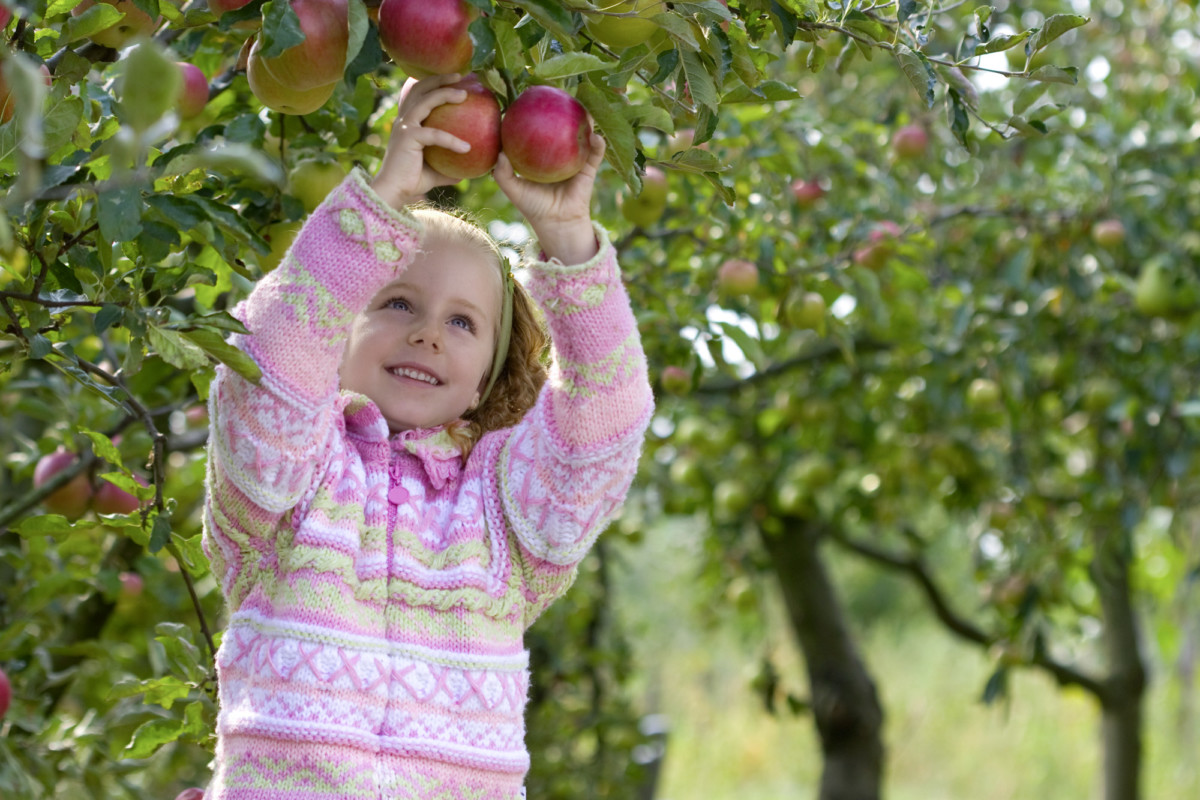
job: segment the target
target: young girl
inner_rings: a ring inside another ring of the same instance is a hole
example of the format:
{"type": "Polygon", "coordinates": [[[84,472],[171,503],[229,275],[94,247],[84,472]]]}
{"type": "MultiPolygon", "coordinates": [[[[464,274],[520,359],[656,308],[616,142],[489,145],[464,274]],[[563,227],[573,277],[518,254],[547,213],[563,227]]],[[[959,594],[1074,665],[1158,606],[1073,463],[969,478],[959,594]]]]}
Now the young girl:
{"type": "Polygon", "coordinates": [[[468,148],[448,133],[420,126],[431,108],[466,97],[449,75],[421,80],[403,99],[382,166],[372,182],[356,171],[311,215],[281,266],[259,284],[238,313],[251,333],[237,341],[264,371],[257,387],[223,368],[212,388],[205,546],[232,613],[217,656],[220,684],[217,757],[208,800],[389,798],[506,800],[519,797],[530,760],[522,739],[529,677],[522,632],[572,583],[576,566],[622,503],[635,470],[652,401],[638,334],[609,240],[590,220],[590,195],[605,144],[593,135],[591,160],[576,178],[549,187],[520,180],[502,157],[494,177],[537,235],[529,292],[543,308],[555,351],[548,377],[540,359],[544,335],[526,293],[513,281],[494,243],[475,227],[442,213],[407,208],[430,188],[453,182],[423,165],[423,147],[468,148]]]}

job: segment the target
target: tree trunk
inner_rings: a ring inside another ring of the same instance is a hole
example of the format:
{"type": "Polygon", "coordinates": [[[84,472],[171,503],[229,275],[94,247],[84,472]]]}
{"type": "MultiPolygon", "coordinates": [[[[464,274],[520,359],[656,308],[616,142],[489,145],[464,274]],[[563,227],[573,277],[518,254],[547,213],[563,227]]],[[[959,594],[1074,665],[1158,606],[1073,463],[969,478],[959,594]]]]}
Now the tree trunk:
{"type": "Polygon", "coordinates": [[[813,524],[791,517],[782,535],[773,535],[760,529],[760,535],[779,580],[789,618],[808,669],[813,712],[824,758],[819,800],[880,800],[885,752],[881,737],[883,714],[874,684],[858,652],[835,588],[819,552],[820,530],[813,524]]]}
{"type": "Polygon", "coordinates": [[[1138,800],[1140,796],[1143,708],[1146,676],[1137,617],[1133,607],[1129,579],[1128,531],[1106,537],[1102,534],[1097,537],[1096,556],[1092,564],[1092,576],[1098,592],[1103,618],[1103,642],[1108,663],[1108,674],[1101,697],[1104,759],[1104,800],[1138,800]]]}

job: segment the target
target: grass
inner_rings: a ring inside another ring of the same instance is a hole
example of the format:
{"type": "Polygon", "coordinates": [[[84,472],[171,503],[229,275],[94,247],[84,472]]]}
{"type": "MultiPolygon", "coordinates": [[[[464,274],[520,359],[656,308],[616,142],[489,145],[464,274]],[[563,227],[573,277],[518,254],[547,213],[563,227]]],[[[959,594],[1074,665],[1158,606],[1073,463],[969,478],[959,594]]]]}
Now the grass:
{"type": "MultiPolygon", "coordinates": [[[[645,543],[626,553],[614,575],[623,622],[631,632],[647,709],[667,715],[671,728],[657,799],[662,800],[804,800],[815,797],[821,768],[819,748],[810,718],[786,710],[771,716],[751,685],[766,652],[778,666],[784,688],[802,698],[808,694],[802,663],[776,611],[764,630],[750,633],[736,615],[704,612],[689,594],[699,556],[689,544],[693,533],[673,529],[652,534],[645,543]]],[[[1091,800],[1102,797],[1099,711],[1091,697],[1078,690],[1061,690],[1040,673],[1018,669],[1011,678],[1009,699],[987,706],[980,701],[981,691],[993,667],[987,655],[954,640],[933,622],[876,623],[860,637],[864,655],[886,708],[887,773],[884,794],[887,800],[1091,800]]],[[[1196,765],[1195,723],[1180,727],[1178,682],[1160,673],[1148,695],[1143,786],[1146,800],[1200,798],[1200,769],[1196,765]]],[[[767,597],[766,608],[780,608],[767,597]]]]}

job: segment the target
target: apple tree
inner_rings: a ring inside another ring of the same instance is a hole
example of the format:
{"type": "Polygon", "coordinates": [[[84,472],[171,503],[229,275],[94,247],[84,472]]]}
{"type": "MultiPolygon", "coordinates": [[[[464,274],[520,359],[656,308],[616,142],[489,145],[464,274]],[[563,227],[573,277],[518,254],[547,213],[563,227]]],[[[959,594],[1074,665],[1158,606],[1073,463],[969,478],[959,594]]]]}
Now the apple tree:
{"type": "MultiPolygon", "coordinates": [[[[1187,654],[1171,606],[1196,565],[1196,394],[1189,372],[1197,359],[1198,254],[1190,220],[1196,209],[1196,96],[1185,88],[1196,81],[1194,9],[1128,4],[1092,9],[1096,16],[1060,43],[1065,60],[1085,69],[1058,68],[1033,49],[998,64],[1062,79],[1029,82],[979,71],[946,86],[945,118],[893,88],[889,67],[831,70],[803,44],[793,56],[803,102],[724,115],[709,150],[731,170],[743,206],[727,208],[697,183],[678,181],[662,221],[626,241],[625,264],[646,264],[631,283],[642,288],[662,396],[638,516],[660,512],[696,515],[710,524],[708,551],[720,588],[744,574],[776,577],[807,667],[808,693],[775,678],[760,682],[768,706],[811,711],[824,751],[821,797],[874,797],[882,774],[881,707],[821,547],[825,542],[911,578],[947,631],[993,653],[997,670],[982,692],[987,700],[1003,695],[1012,669],[1034,668],[1092,696],[1101,710],[1104,797],[1133,798],[1160,776],[1145,771],[1144,697],[1152,665],[1187,654]],[[1149,83],[1163,90],[1150,100],[1140,87],[1149,83]]],[[[996,40],[1021,35],[998,8],[983,20],[996,40]]],[[[1003,12],[1027,20],[1030,11],[1011,3],[1003,12]]]]}
{"type": "MultiPolygon", "coordinates": [[[[4,457],[0,525],[0,659],[15,694],[0,737],[0,790],[19,796],[156,796],[203,782],[214,716],[213,652],[219,640],[220,600],[199,546],[206,394],[217,362],[255,380],[258,367],[224,340],[241,327],[230,310],[279,259],[307,214],[352,165],[376,166],[407,70],[396,65],[387,31],[403,0],[209,0],[0,0],[0,299],[4,457]]],[[[869,416],[846,417],[847,426],[795,426],[795,397],[824,402],[837,419],[839,394],[862,382],[885,394],[904,357],[921,359],[918,332],[939,330],[914,299],[936,284],[915,265],[939,252],[925,205],[908,207],[909,183],[962,181],[955,169],[1007,137],[1034,154],[1079,77],[1067,60],[1037,63],[1089,21],[1074,8],[938,6],[913,0],[890,4],[758,0],[620,3],[474,0],[449,4],[466,22],[469,66],[507,109],[530,85],[566,88],[585,106],[610,147],[597,213],[618,234],[654,365],[678,364],[708,399],[709,439],[731,443],[727,454],[780,466],[762,484],[775,484],[793,451],[829,453],[815,471],[840,488],[865,468],[854,457],[881,425],[869,416]],[[797,215],[782,177],[808,174],[815,163],[829,167],[813,214],[797,215]],[[928,177],[908,161],[890,171],[881,148],[902,120],[920,125],[903,137],[905,158],[939,161],[928,177]],[[987,74],[1011,82],[995,94],[980,92],[971,76],[987,74]],[[789,382],[806,365],[829,367],[805,385],[789,382]]],[[[561,675],[531,715],[531,738],[588,724],[601,733],[593,745],[564,752],[558,773],[530,778],[538,796],[569,796],[588,769],[615,786],[637,739],[619,689],[627,666],[597,591],[596,606],[548,618],[542,669],[561,675]]],[[[753,558],[733,534],[742,519],[761,527],[769,553],[774,523],[811,517],[802,497],[789,515],[770,512],[751,485],[706,485],[712,466],[675,458],[672,480],[661,484],[659,453],[647,466],[647,490],[670,511],[709,508],[735,553],[753,558]]],[[[493,211],[495,223],[516,222],[487,178],[440,197],[493,211]]],[[[881,760],[877,728],[856,739],[870,763],[861,797],[878,790],[881,760]]],[[[823,618],[852,658],[852,636],[833,608],[823,618]]],[[[663,406],[679,429],[688,401],[663,406]]],[[[598,565],[584,579],[604,585],[598,565]]]]}

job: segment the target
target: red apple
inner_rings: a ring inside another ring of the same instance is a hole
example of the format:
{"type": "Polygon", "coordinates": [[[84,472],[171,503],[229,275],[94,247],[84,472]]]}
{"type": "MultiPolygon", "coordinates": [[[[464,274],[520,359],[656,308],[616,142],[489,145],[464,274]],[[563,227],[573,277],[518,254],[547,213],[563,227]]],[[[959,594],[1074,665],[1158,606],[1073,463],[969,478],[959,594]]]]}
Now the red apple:
{"type": "Polygon", "coordinates": [[[791,185],[791,189],[799,207],[805,209],[812,207],[814,204],[824,196],[825,192],[818,182],[801,179],[796,179],[791,185]]]}
{"type": "Polygon", "coordinates": [[[0,667],[0,719],[3,719],[6,714],[11,702],[12,691],[10,682],[8,677],[4,670],[0,667]]]}
{"type": "Polygon", "coordinates": [[[246,74],[250,87],[257,98],[266,107],[281,113],[299,115],[312,113],[323,106],[333,94],[337,85],[336,80],[330,84],[309,89],[297,89],[281,82],[266,68],[265,60],[258,55],[260,43],[256,40],[250,52],[246,74]]]}
{"type": "Polygon", "coordinates": [[[619,199],[621,213],[625,218],[639,227],[646,228],[658,222],[664,214],[667,205],[668,183],[666,174],[655,166],[648,166],[645,171],[641,193],[635,197],[622,195],[619,199]]]}
{"type": "Polygon", "coordinates": [[[680,395],[687,393],[691,387],[691,375],[685,368],[670,364],[661,371],[660,380],[663,390],[671,394],[680,395]]]}
{"type": "Polygon", "coordinates": [[[591,124],[584,106],[568,93],[556,87],[537,85],[528,88],[512,103],[505,113],[501,125],[502,148],[518,174],[528,180],[540,183],[555,183],[572,177],[582,169],[590,154],[591,124]]]}
{"type": "Polygon", "coordinates": [[[606,0],[598,4],[598,8],[604,13],[587,13],[586,18],[586,28],[594,39],[614,49],[625,49],[647,41],[660,31],[659,26],[649,18],[667,11],[665,0],[606,0]],[[625,16],[613,16],[619,14],[625,16]]]}
{"type": "Polygon", "coordinates": [[[241,8],[249,4],[250,0],[209,0],[208,7],[218,18],[227,13],[241,8]]]}
{"type": "Polygon", "coordinates": [[[424,121],[423,126],[444,130],[469,143],[472,147],[467,153],[460,153],[441,147],[433,146],[424,148],[425,162],[436,171],[449,177],[461,180],[480,177],[491,172],[500,152],[501,107],[495,96],[471,73],[453,85],[467,92],[467,97],[462,103],[446,103],[433,109],[424,121]]]}
{"type": "MultiPolygon", "coordinates": [[[[86,474],[81,473],[43,499],[43,503],[48,511],[60,514],[71,520],[77,519],[86,512],[92,498],[92,490],[86,474]]],[[[61,448],[54,452],[42,457],[36,465],[33,477],[33,484],[36,489],[43,485],[56,475],[76,462],[77,455],[61,448]]]]}
{"type": "Polygon", "coordinates": [[[346,177],[346,169],[335,160],[314,157],[303,159],[296,163],[288,173],[288,193],[299,199],[307,212],[312,212],[346,177]]]}
{"type": "Polygon", "coordinates": [[[1099,221],[1092,227],[1092,236],[1095,242],[1105,248],[1113,248],[1119,245],[1124,241],[1126,232],[1122,221],[1114,218],[1099,221]]]}
{"type": "Polygon", "coordinates": [[[720,293],[725,295],[748,294],[757,288],[759,280],[758,268],[755,264],[749,261],[738,259],[728,259],[718,268],[717,285],[720,293]]]}
{"type": "MultiPolygon", "coordinates": [[[[136,497],[107,480],[100,479],[93,498],[93,509],[99,514],[128,514],[138,510],[140,503],[136,497]]],[[[142,486],[147,486],[146,481],[139,476],[134,475],[135,480],[142,486]]]]}
{"type": "Polygon", "coordinates": [[[202,113],[207,104],[209,97],[209,88],[207,79],[200,68],[190,63],[184,62],[177,62],[183,78],[183,83],[176,103],[181,119],[191,119],[202,113]]]}
{"type": "Polygon", "coordinates": [[[5,28],[12,18],[12,12],[6,6],[0,5],[0,29],[5,28]]]}
{"type": "MultiPolygon", "coordinates": [[[[328,86],[343,78],[348,45],[349,31],[347,0],[293,0],[292,5],[306,39],[301,43],[289,48],[276,57],[266,58],[259,54],[260,67],[268,72],[280,84],[292,90],[305,91],[328,86]]],[[[256,57],[253,50],[250,58],[256,57]]]]}
{"type": "Polygon", "coordinates": [[[205,789],[193,787],[184,790],[178,794],[175,800],[204,800],[205,789]]]}
{"type": "Polygon", "coordinates": [[[927,152],[929,141],[928,134],[922,126],[915,124],[908,124],[895,131],[891,141],[893,152],[898,159],[916,159],[924,156],[927,152]]]}
{"type": "MultiPolygon", "coordinates": [[[[135,38],[149,35],[162,23],[162,18],[153,19],[130,0],[99,0],[99,2],[111,5],[124,14],[123,18],[108,28],[92,34],[89,38],[95,43],[115,49],[120,49],[135,38]]],[[[96,4],[97,0],[83,0],[71,10],[72,15],[77,16],[96,4]]]]}
{"type": "Polygon", "coordinates": [[[378,9],[378,20],[380,43],[387,54],[412,77],[420,78],[436,74],[464,73],[469,70],[473,54],[473,46],[467,29],[479,13],[467,0],[383,0],[378,9]]]}
{"type": "Polygon", "coordinates": [[[853,259],[855,263],[873,270],[881,269],[895,252],[895,240],[902,232],[900,226],[891,220],[885,220],[878,223],[874,229],[869,232],[866,246],[854,250],[853,259]]]}
{"type": "Polygon", "coordinates": [[[131,571],[124,571],[120,573],[119,578],[121,585],[121,595],[125,597],[136,598],[142,594],[144,587],[144,580],[138,573],[131,571]]]}

